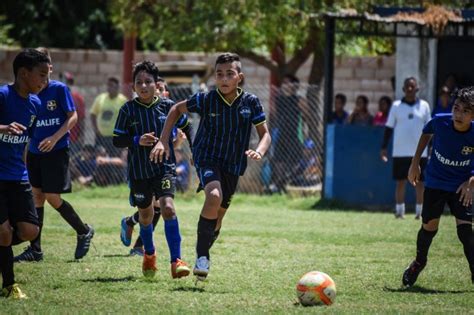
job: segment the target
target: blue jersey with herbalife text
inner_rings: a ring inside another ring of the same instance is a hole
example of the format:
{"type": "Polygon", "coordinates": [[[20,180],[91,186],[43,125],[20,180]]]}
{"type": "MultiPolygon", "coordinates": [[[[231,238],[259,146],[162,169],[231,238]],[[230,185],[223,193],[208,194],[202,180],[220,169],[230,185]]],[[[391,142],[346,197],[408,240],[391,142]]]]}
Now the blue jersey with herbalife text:
{"type": "Polygon", "coordinates": [[[423,130],[423,134],[433,134],[433,146],[431,156],[426,171],[426,179],[425,183],[426,187],[448,191],[452,192],[456,191],[461,184],[469,179],[474,166],[474,132],[473,123],[468,131],[464,132],[455,131],[452,118],[452,114],[437,114],[434,118],[427,123],[423,130]]]}
{"type": "MultiPolygon", "coordinates": [[[[64,83],[50,79],[48,86],[39,93],[38,96],[41,101],[41,105],[39,109],[35,129],[29,147],[29,151],[36,154],[44,154],[38,148],[41,141],[46,138],[53,135],[58,130],[59,130],[66,120],[68,112],[74,112],[75,108],[71,94],[68,87],[64,83]]],[[[67,132],[56,144],[52,151],[58,150],[68,146],[69,142],[69,132],[67,132]]]]}
{"type": "Polygon", "coordinates": [[[0,125],[8,125],[14,122],[20,123],[29,129],[21,135],[0,134],[0,180],[23,181],[29,180],[25,164],[23,158],[25,147],[29,139],[37,114],[37,109],[41,104],[39,99],[35,95],[31,95],[27,98],[21,97],[15,90],[12,85],[4,85],[0,87],[0,125]]]}

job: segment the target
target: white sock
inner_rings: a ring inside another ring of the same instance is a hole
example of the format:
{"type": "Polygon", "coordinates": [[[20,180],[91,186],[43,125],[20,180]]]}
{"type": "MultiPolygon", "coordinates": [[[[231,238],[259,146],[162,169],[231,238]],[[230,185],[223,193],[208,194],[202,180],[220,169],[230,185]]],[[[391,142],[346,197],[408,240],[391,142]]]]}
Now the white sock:
{"type": "Polygon", "coordinates": [[[416,214],[417,216],[421,215],[422,211],[422,204],[416,204],[416,214]]]}
{"type": "Polygon", "coordinates": [[[399,204],[396,204],[396,214],[399,215],[404,215],[405,213],[405,204],[403,203],[399,204]]]}

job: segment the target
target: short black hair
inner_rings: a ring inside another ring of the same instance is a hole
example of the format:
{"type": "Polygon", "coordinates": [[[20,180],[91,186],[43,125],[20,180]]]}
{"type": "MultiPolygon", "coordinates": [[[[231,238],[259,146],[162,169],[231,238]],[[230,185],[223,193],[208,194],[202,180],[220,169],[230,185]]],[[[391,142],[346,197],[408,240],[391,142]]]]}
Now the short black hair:
{"type": "Polygon", "coordinates": [[[392,100],[389,96],[386,95],[382,96],[379,100],[379,102],[383,101],[387,103],[390,107],[391,106],[393,101],[392,100]]]}
{"type": "Polygon", "coordinates": [[[231,63],[235,62],[238,72],[241,72],[241,67],[242,69],[240,58],[238,54],[234,53],[227,52],[222,54],[221,54],[216,58],[215,67],[219,64],[231,63]]]}
{"type": "Polygon", "coordinates": [[[291,74],[285,74],[283,78],[285,79],[285,78],[289,80],[291,83],[298,84],[300,83],[300,81],[295,75],[291,74]]]}
{"type": "Polygon", "coordinates": [[[460,103],[464,106],[467,106],[474,110],[474,86],[469,86],[471,87],[466,87],[458,90],[454,93],[455,99],[455,103],[460,103]]]}
{"type": "Polygon", "coordinates": [[[107,82],[113,82],[118,85],[119,85],[119,79],[116,77],[112,77],[114,76],[110,77],[107,79],[107,82]]]}
{"type": "Polygon", "coordinates": [[[133,82],[135,82],[135,79],[139,72],[144,71],[149,74],[153,76],[154,82],[158,82],[159,74],[159,70],[157,66],[153,62],[148,60],[144,60],[144,61],[138,63],[134,65],[133,74],[133,82]]]}
{"type": "Polygon", "coordinates": [[[369,101],[368,97],[365,95],[358,95],[356,99],[356,103],[357,101],[357,100],[361,99],[363,101],[364,105],[368,105],[369,101]]]}
{"type": "Polygon", "coordinates": [[[166,83],[165,79],[163,77],[159,76],[158,76],[156,80],[156,82],[162,82],[166,83]]]}
{"type": "Polygon", "coordinates": [[[418,82],[416,78],[412,76],[410,77],[405,78],[404,83],[404,87],[408,82],[409,81],[414,81],[417,86],[418,84],[418,82]]]}
{"type": "Polygon", "coordinates": [[[20,68],[25,68],[30,71],[35,67],[43,63],[49,64],[50,60],[47,55],[35,49],[29,48],[23,50],[14,58],[13,65],[13,72],[16,79],[18,72],[20,68]]]}
{"type": "Polygon", "coordinates": [[[335,99],[340,99],[344,105],[345,103],[346,105],[347,99],[347,98],[345,94],[339,93],[335,95],[335,99]]]}

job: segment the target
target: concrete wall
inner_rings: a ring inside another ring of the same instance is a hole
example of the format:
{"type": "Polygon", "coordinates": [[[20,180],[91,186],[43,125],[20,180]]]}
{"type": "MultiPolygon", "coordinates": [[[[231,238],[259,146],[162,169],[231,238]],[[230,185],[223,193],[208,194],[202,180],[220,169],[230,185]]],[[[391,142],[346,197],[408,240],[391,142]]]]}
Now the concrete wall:
{"type": "MultiPolygon", "coordinates": [[[[391,56],[383,57],[357,57],[353,58],[339,57],[335,59],[335,77],[334,81],[335,93],[345,93],[348,99],[347,108],[352,109],[357,95],[364,94],[368,96],[370,101],[370,111],[376,112],[378,98],[383,95],[393,96],[394,92],[392,88],[391,79],[395,74],[395,57],[391,56]]],[[[50,49],[54,67],[53,79],[57,79],[60,72],[68,71],[74,74],[77,88],[83,92],[87,105],[91,104],[95,95],[104,90],[107,77],[112,75],[121,78],[122,74],[122,52],[110,50],[106,51],[71,49],[50,49]]],[[[203,61],[210,65],[214,64],[216,54],[168,52],[164,53],[148,52],[136,52],[135,60],[149,59],[157,62],[178,61],[203,61]]],[[[269,84],[270,71],[247,59],[243,59],[243,68],[246,78],[246,85],[265,85],[269,84]]],[[[13,78],[11,65],[14,56],[18,53],[18,49],[0,48],[0,83],[12,82],[13,78]]],[[[309,59],[297,73],[302,82],[307,82],[313,59],[309,59]]]]}

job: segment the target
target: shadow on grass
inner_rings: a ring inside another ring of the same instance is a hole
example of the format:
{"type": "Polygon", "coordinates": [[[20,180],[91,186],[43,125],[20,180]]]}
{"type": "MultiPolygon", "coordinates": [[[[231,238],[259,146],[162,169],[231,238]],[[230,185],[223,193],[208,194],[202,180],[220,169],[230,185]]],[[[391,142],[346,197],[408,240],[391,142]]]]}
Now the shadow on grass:
{"type": "Polygon", "coordinates": [[[132,276],[128,276],[126,277],[118,278],[104,277],[100,277],[89,279],[81,279],[80,281],[84,282],[105,283],[113,283],[124,282],[133,281],[137,280],[137,278],[132,276]]]}
{"type": "Polygon", "coordinates": [[[130,254],[106,254],[101,257],[106,258],[115,258],[126,257],[130,257],[130,254]]]}
{"type": "Polygon", "coordinates": [[[183,287],[177,287],[172,289],[172,291],[179,292],[205,292],[205,289],[201,287],[195,287],[197,286],[191,287],[187,287],[181,286],[183,287]]]}
{"type": "Polygon", "coordinates": [[[404,288],[403,287],[395,288],[384,287],[384,291],[390,292],[409,293],[433,294],[462,294],[467,293],[472,291],[468,290],[443,290],[426,288],[421,286],[415,285],[415,286],[404,288]]]}

